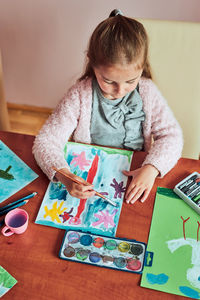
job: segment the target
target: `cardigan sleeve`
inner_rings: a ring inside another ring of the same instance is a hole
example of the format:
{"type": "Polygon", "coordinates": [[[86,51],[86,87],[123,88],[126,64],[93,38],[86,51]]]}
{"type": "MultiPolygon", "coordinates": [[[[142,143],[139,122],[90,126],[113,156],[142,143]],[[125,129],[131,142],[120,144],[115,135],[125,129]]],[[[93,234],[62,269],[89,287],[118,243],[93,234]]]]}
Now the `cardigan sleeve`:
{"type": "Polygon", "coordinates": [[[77,125],[78,120],[80,111],[80,100],[78,88],[74,85],[63,98],[58,105],[55,110],[45,123],[37,136],[36,136],[33,147],[33,153],[37,163],[50,180],[54,180],[53,179],[55,172],[52,168],[53,166],[59,169],[64,168],[70,168],[64,158],[64,146],[73,132],[77,125]]]}
{"type": "Polygon", "coordinates": [[[182,131],[179,125],[167,103],[154,83],[149,79],[147,86],[146,95],[146,99],[144,105],[146,112],[147,122],[146,129],[144,125],[144,131],[150,131],[153,142],[142,165],[151,164],[157,168],[160,173],[158,177],[162,177],[174,167],[178,160],[181,156],[183,145],[183,140],[182,131]]]}

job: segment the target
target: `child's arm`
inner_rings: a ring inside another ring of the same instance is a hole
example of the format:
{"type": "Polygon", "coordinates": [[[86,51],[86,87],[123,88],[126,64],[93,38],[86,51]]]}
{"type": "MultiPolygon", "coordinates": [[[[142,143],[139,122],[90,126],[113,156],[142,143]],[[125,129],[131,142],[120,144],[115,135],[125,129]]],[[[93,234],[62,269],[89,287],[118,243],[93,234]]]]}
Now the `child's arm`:
{"type": "Polygon", "coordinates": [[[140,198],[140,202],[144,202],[148,196],[154,183],[156,177],[158,176],[159,172],[153,165],[148,164],[146,165],[133,171],[123,171],[124,175],[128,176],[132,176],[132,179],[126,191],[125,197],[125,201],[132,204],[138,200],[140,198]]]}
{"type": "Polygon", "coordinates": [[[140,86],[140,91],[143,101],[144,106],[143,107],[146,117],[143,129],[145,140],[145,150],[147,154],[141,168],[129,172],[125,171],[124,174],[128,176],[132,176],[131,182],[126,192],[125,198],[128,203],[133,203],[140,198],[140,202],[144,202],[147,198],[157,176],[162,177],[174,167],[181,155],[183,144],[182,131],[167,103],[153,82],[147,79],[142,79],[140,86]],[[154,141],[153,145],[151,145],[151,136],[153,136],[154,141]]]}
{"type": "Polygon", "coordinates": [[[183,145],[183,138],[182,131],[173,113],[162,95],[155,84],[151,80],[145,79],[141,81],[140,90],[141,96],[143,100],[143,107],[145,114],[145,119],[143,129],[144,139],[145,137],[144,151],[148,153],[142,165],[143,166],[149,164],[153,166],[158,169],[159,173],[158,177],[163,177],[167,173],[174,167],[178,160],[181,156],[183,145]],[[154,141],[152,145],[152,136],[154,141]]]}
{"type": "Polygon", "coordinates": [[[62,171],[71,177],[76,179],[81,182],[83,182],[83,185],[79,184],[76,183],[71,180],[63,175],[63,174],[56,172],[55,176],[57,180],[64,184],[65,185],[67,190],[70,194],[72,196],[81,199],[86,199],[95,195],[95,191],[93,190],[93,186],[94,185],[90,184],[82,178],[70,172],[69,169],[65,168],[62,169],[62,171]]]}
{"type": "Polygon", "coordinates": [[[51,168],[54,167],[58,169],[69,168],[69,167],[64,156],[64,148],[70,137],[74,134],[74,140],[85,143],[90,143],[90,134],[89,130],[90,126],[91,106],[92,100],[92,82],[90,78],[77,83],[70,88],[58,105],[56,109],[46,122],[40,131],[34,142],[33,151],[36,161],[40,167],[50,180],[54,179],[55,171],[51,168]]]}
{"type": "Polygon", "coordinates": [[[77,125],[79,116],[79,94],[76,89],[72,89],[65,95],[52,114],[45,123],[39,133],[36,137],[33,148],[33,153],[37,163],[50,180],[53,180],[55,172],[51,167],[55,167],[58,169],[65,168],[69,168],[69,167],[64,157],[64,146],[68,140],[70,136],[75,129],[77,125]]]}

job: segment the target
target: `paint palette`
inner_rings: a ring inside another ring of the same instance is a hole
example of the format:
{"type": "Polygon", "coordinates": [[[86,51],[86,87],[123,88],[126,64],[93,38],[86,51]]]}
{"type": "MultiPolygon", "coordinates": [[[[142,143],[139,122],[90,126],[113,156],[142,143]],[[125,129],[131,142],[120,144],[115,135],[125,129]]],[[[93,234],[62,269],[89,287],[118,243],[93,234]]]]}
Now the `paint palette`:
{"type": "Polygon", "coordinates": [[[95,235],[79,231],[71,231],[66,231],[60,251],[59,256],[62,259],[78,262],[109,268],[125,271],[137,273],[141,273],[144,266],[152,266],[153,252],[146,252],[146,244],[139,242],[135,240],[130,240],[118,238],[111,238],[99,235],[95,235]]]}

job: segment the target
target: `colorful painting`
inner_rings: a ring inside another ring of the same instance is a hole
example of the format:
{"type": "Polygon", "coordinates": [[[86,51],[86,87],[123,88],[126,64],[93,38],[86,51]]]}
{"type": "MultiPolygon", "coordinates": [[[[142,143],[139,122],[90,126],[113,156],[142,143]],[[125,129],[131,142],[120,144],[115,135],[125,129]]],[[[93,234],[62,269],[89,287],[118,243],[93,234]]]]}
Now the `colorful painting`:
{"type": "Polygon", "coordinates": [[[0,203],[2,202],[21,189],[38,177],[38,175],[27,165],[12,151],[1,141],[0,142],[0,188],[1,186],[0,193],[0,203]]]}
{"type": "Polygon", "coordinates": [[[162,188],[158,188],[155,203],[147,250],[154,252],[153,264],[151,268],[145,267],[142,276],[141,286],[144,287],[178,295],[185,296],[196,299],[200,299],[200,235],[199,231],[200,225],[200,216],[170,189],[162,188]]]}
{"type": "Polygon", "coordinates": [[[109,236],[114,236],[116,232],[121,210],[124,195],[127,182],[127,177],[123,175],[122,170],[129,170],[132,158],[133,151],[118,149],[113,149],[104,147],[68,142],[64,150],[65,157],[71,171],[94,185],[94,189],[100,193],[115,201],[118,205],[116,208],[96,195],[88,199],[79,199],[71,196],[60,182],[56,183],[50,183],[47,190],[38,214],[35,223],[65,229],[74,229],[86,231],[97,234],[101,234],[109,236]]]}
{"type": "Polygon", "coordinates": [[[13,277],[1,266],[0,267],[0,298],[8,292],[17,282],[17,280],[13,277]]]}

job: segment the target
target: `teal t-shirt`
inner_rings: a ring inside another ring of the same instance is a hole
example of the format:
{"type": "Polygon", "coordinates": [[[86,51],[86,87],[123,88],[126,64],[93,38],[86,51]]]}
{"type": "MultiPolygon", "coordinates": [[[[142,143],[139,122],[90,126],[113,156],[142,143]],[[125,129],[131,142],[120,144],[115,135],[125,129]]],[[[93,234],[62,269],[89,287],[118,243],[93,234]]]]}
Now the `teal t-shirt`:
{"type": "Polygon", "coordinates": [[[142,108],[143,104],[141,98],[136,88],[133,92],[129,93],[122,98],[113,100],[108,99],[104,97],[98,84],[96,80],[93,80],[93,99],[90,132],[91,130],[91,142],[95,144],[114,147],[120,148],[124,148],[136,150],[142,150],[144,141],[142,130],[142,123],[145,119],[145,115],[142,108]]]}

